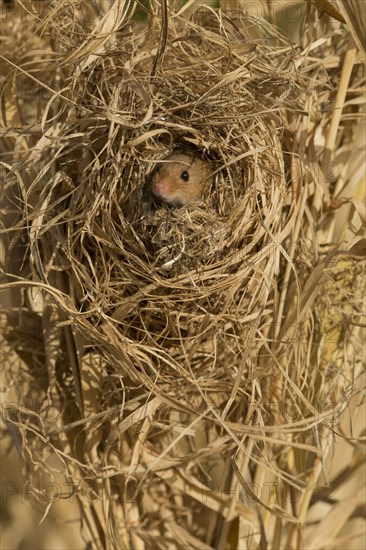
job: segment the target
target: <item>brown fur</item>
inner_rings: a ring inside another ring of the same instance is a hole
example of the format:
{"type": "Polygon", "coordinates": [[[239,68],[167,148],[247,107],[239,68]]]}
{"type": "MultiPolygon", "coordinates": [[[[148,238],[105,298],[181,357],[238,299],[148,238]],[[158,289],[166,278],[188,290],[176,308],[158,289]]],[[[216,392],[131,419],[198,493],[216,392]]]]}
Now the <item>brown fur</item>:
{"type": "Polygon", "coordinates": [[[173,205],[180,206],[200,200],[204,190],[211,180],[211,168],[208,162],[195,155],[191,155],[183,153],[174,153],[169,156],[155,168],[151,176],[151,191],[154,196],[162,201],[173,205]],[[185,181],[180,177],[183,171],[187,171],[189,175],[189,180],[185,181]]]}

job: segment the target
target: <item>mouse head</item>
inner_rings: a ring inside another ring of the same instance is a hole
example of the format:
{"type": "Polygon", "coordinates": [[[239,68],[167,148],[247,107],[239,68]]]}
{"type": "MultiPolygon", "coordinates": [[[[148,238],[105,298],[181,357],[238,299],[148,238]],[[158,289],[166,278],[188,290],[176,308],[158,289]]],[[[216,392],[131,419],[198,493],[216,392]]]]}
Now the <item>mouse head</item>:
{"type": "Polygon", "coordinates": [[[151,174],[150,181],[151,191],[154,197],[163,202],[177,206],[181,206],[201,199],[204,190],[211,180],[211,168],[209,162],[202,160],[199,156],[180,153],[173,153],[157,165],[151,174]]]}

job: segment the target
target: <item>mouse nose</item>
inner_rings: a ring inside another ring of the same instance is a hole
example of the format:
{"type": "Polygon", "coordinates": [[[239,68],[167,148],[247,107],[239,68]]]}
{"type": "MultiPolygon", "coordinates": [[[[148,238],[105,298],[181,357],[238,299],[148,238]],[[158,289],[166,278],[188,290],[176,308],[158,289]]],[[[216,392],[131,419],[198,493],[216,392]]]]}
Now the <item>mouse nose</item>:
{"type": "Polygon", "coordinates": [[[168,198],[171,192],[169,179],[167,178],[160,178],[154,180],[152,187],[153,192],[159,196],[163,198],[168,198]]]}
{"type": "Polygon", "coordinates": [[[163,179],[159,179],[161,180],[155,181],[153,186],[156,192],[161,193],[162,193],[166,192],[167,188],[167,182],[163,179]]]}

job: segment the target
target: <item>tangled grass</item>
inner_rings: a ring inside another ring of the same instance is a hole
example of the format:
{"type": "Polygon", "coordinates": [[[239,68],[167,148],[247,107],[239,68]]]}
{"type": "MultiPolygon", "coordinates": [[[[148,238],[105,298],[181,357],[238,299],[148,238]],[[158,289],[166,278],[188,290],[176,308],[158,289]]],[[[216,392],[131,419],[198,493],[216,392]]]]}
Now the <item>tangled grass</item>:
{"type": "MultiPolygon", "coordinates": [[[[363,367],[361,331],[363,326],[364,206],[355,193],[364,163],[360,133],[364,73],[345,27],[309,8],[302,45],[289,44],[267,21],[204,7],[152,1],[145,21],[133,19],[134,3],[116,2],[104,15],[83,2],[48,2],[38,17],[22,12],[16,34],[6,33],[7,44],[24,44],[3,69],[3,100],[8,113],[3,121],[3,232],[6,252],[3,283],[7,383],[18,399],[6,416],[7,426],[22,455],[28,478],[48,512],[52,505],[39,480],[55,478],[49,461],[54,455],[79,502],[85,539],[95,548],[252,548],[267,544],[271,548],[316,547],[323,519],[307,531],[307,517],[327,486],[320,476],[333,447],[334,431],[352,396],[363,367]],[[157,161],[179,146],[192,149],[210,161],[215,180],[200,203],[180,208],[151,208],[142,200],[143,183],[157,161]],[[20,89],[28,101],[13,99],[20,89]]],[[[335,541],[341,526],[327,537],[335,541]]]]}

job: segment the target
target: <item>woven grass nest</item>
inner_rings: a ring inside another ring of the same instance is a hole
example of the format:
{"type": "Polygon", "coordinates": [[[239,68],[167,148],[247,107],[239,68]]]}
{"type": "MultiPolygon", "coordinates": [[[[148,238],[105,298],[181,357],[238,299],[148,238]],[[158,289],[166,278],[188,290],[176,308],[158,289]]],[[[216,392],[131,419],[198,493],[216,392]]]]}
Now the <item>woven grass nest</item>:
{"type": "Polygon", "coordinates": [[[351,180],[350,153],[355,154],[363,73],[345,26],[321,15],[310,5],[302,45],[293,46],[263,19],[257,21],[241,11],[233,17],[211,7],[192,10],[151,2],[148,22],[134,22],[123,2],[96,18],[91,9],[52,3],[20,29],[37,50],[47,52],[41,63],[23,47],[4,76],[4,82],[27,86],[27,73],[44,94],[36,96],[37,115],[31,101],[18,104],[16,131],[7,135],[8,151],[4,171],[4,230],[9,254],[5,264],[4,297],[5,347],[12,357],[5,370],[9,386],[19,400],[6,417],[10,434],[19,443],[29,482],[50,511],[52,505],[39,480],[55,480],[50,458],[55,456],[80,505],[84,537],[93,548],[259,548],[317,548],[317,528],[306,531],[307,518],[327,484],[324,467],[331,453],[335,429],[352,395],[362,369],[361,320],[364,243],[362,236],[363,203],[343,192],[351,180]],[[213,181],[200,202],[177,208],[145,204],[142,186],[158,161],[181,147],[211,162],[213,181]],[[348,104],[336,95],[344,81],[353,90],[348,104]],[[333,132],[336,97],[343,116],[333,132]],[[353,56],[347,81],[345,56],[353,56]]]}

